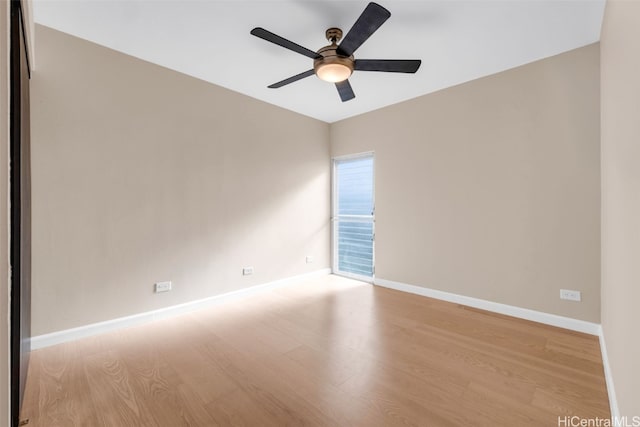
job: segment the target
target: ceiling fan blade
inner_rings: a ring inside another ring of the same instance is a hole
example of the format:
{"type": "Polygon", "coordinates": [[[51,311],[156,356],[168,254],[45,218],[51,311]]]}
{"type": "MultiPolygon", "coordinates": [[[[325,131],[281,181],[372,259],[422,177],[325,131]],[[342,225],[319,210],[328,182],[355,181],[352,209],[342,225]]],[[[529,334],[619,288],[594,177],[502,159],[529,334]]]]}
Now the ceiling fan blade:
{"type": "Polygon", "coordinates": [[[323,57],[315,52],[297,44],[281,37],[260,27],[255,27],[250,33],[255,36],[298,53],[304,55],[313,59],[318,59],[323,57]]]}
{"type": "Polygon", "coordinates": [[[268,88],[279,88],[281,87],[297,81],[315,74],[315,73],[313,69],[312,69],[296,75],[281,81],[268,86],[268,88]]]}
{"type": "Polygon", "coordinates": [[[367,6],[363,12],[349,31],[340,44],[337,51],[339,55],[350,56],[378,29],[391,15],[389,11],[383,7],[375,3],[371,2],[367,6]]]}
{"type": "Polygon", "coordinates": [[[354,70],[365,71],[395,72],[406,73],[415,73],[419,68],[421,64],[421,60],[381,60],[363,59],[361,60],[355,60],[354,70]]]}
{"type": "Polygon", "coordinates": [[[335,83],[335,85],[341,98],[342,102],[345,102],[354,98],[355,98],[355,95],[349,82],[348,79],[341,82],[339,82],[335,83]]]}

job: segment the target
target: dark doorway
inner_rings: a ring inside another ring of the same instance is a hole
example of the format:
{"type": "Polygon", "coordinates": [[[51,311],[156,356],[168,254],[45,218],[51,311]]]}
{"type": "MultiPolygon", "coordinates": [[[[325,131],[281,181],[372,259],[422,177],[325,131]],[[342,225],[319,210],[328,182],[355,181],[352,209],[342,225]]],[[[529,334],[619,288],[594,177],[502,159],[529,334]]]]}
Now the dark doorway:
{"type": "Polygon", "coordinates": [[[31,223],[30,158],[30,119],[29,86],[30,72],[22,7],[20,0],[11,0],[10,11],[10,186],[10,227],[11,305],[10,309],[11,333],[11,422],[14,427],[19,425],[19,414],[23,398],[29,360],[31,327],[31,223]]]}

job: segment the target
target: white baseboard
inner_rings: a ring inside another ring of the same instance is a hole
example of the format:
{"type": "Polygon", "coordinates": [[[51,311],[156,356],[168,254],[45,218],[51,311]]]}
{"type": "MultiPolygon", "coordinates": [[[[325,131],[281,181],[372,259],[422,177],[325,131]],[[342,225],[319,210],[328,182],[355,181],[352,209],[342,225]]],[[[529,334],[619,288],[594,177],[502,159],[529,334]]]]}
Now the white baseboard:
{"type": "Polygon", "coordinates": [[[426,288],[379,278],[374,278],[374,284],[380,286],[410,293],[446,301],[498,313],[545,324],[594,335],[599,335],[600,331],[600,325],[595,323],[542,312],[533,310],[489,301],[433,289],[426,288]]]}
{"type": "Polygon", "coordinates": [[[327,268],[266,283],[231,292],[160,309],[83,326],[37,336],[31,338],[31,349],[34,350],[95,335],[102,333],[116,330],[194,311],[269,290],[288,285],[292,282],[330,274],[331,268],[327,268]]]}
{"type": "Polygon", "coordinates": [[[602,356],[604,371],[610,406],[611,415],[614,420],[620,419],[620,414],[616,397],[613,379],[608,357],[608,353],[606,347],[605,341],[604,332],[602,327],[600,327],[599,339],[602,356]]]}

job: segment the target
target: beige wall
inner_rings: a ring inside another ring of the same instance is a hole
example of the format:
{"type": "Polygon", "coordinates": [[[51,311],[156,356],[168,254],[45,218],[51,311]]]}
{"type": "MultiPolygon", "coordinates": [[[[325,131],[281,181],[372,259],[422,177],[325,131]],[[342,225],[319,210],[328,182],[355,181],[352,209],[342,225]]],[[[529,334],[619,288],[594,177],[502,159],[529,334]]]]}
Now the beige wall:
{"type": "Polygon", "coordinates": [[[600,321],[599,74],[599,48],[596,44],[333,124],[331,128],[332,156],[374,150],[376,159],[376,277],[445,291],[594,322],[600,321]],[[581,290],[583,299],[581,303],[560,301],[559,288],[581,290]]]}
{"type": "Polygon", "coordinates": [[[9,131],[8,125],[9,101],[9,1],[1,0],[0,5],[0,426],[10,426],[9,410],[10,406],[10,374],[9,307],[9,270],[8,235],[9,219],[8,215],[9,131]]]}
{"type": "Polygon", "coordinates": [[[640,2],[608,0],[601,37],[602,159],[602,323],[620,414],[630,416],[640,416],[640,313],[637,306],[640,301],[640,57],[640,2]]]}
{"type": "Polygon", "coordinates": [[[329,158],[328,125],[41,26],[36,26],[38,65],[32,81],[33,260],[33,335],[38,335],[182,303],[328,267],[329,263],[329,158]],[[173,281],[174,291],[154,295],[153,283],[166,280],[173,281]],[[242,266],[254,266],[255,275],[242,277],[242,266]],[[305,255],[315,256],[314,264],[305,264],[305,255]]]}

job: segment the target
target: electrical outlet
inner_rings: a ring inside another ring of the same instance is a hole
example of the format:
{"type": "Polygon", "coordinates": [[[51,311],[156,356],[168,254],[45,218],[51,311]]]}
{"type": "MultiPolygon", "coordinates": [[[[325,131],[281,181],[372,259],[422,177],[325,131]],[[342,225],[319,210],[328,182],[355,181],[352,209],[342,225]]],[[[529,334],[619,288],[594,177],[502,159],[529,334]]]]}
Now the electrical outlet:
{"type": "Polygon", "coordinates": [[[580,302],[581,300],[581,293],[580,291],[572,290],[561,289],[560,292],[560,299],[574,301],[580,302]]]}
{"type": "Polygon", "coordinates": [[[158,293],[171,291],[172,287],[172,282],[170,281],[166,281],[164,282],[159,282],[155,283],[155,293],[158,293]]]}
{"type": "Polygon", "coordinates": [[[254,268],[252,267],[245,267],[242,269],[242,273],[245,277],[247,275],[252,275],[254,272],[254,268]]]}
{"type": "Polygon", "coordinates": [[[313,256],[306,256],[306,263],[309,264],[314,262],[314,260],[313,256]]]}

